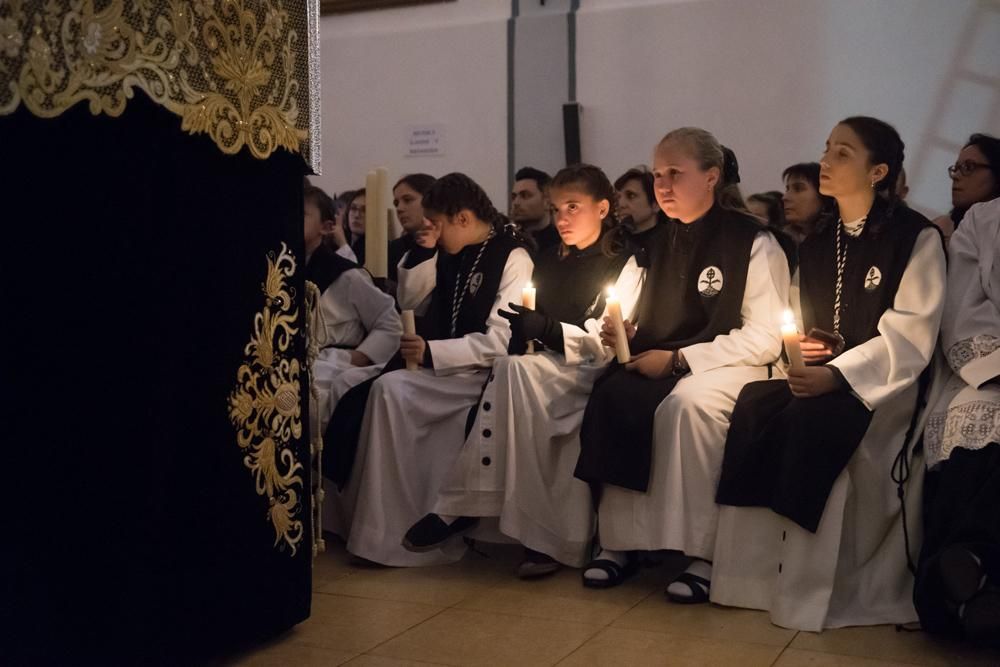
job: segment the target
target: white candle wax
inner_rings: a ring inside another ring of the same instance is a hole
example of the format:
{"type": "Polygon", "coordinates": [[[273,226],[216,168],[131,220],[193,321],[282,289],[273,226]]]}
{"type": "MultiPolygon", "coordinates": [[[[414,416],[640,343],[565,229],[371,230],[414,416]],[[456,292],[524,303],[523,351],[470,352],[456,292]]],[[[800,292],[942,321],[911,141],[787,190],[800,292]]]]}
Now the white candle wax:
{"type": "MultiPolygon", "coordinates": [[[[536,290],[530,282],[528,285],[522,289],[522,306],[531,310],[535,310],[536,306],[536,290]]],[[[527,354],[534,354],[534,346],[533,341],[527,341],[527,354]]]]}
{"type": "MultiPolygon", "coordinates": [[[[401,311],[401,319],[404,334],[411,335],[415,334],[415,324],[414,311],[406,309],[401,311]]],[[[417,370],[418,365],[415,361],[407,360],[406,363],[406,369],[412,371],[417,370]]]]}
{"type": "Polygon", "coordinates": [[[781,332],[787,356],[789,360],[791,370],[798,372],[804,368],[804,364],[800,346],[799,333],[791,310],[786,310],[784,314],[784,321],[781,327],[781,332]]]}
{"type": "Polygon", "coordinates": [[[375,277],[379,277],[375,263],[376,257],[374,250],[377,237],[377,217],[376,213],[378,205],[377,175],[375,171],[371,171],[366,174],[365,185],[365,256],[364,267],[375,277]]]}
{"type": "Polygon", "coordinates": [[[377,198],[375,204],[376,217],[375,226],[377,233],[377,237],[366,239],[366,258],[372,254],[374,271],[370,271],[374,277],[385,278],[388,274],[388,258],[387,254],[389,217],[388,210],[391,205],[388,180],[388,170],[382,166],[375,169],[376,179],[376,186],[377,198]]]}
{"type": "Polygon", "coordinates": [[[628,363],[631,359],[628,340],[625,329],[620,303],[613,288],[608,288],[607,307],[608,314],[612,321],[616,335],[616,347],[615,345],[617,359],[620,364],[628,363]]]}

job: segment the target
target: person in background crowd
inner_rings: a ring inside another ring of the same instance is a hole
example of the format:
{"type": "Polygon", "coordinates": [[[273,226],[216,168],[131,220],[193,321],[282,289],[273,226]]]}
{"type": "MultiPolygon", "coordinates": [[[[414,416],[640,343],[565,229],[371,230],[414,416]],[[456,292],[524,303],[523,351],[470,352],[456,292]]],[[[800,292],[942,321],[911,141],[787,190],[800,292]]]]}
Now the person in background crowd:
{"type": "Polygon", "coordinates": [[[782,193],[778,191],[768,191],[750,195],[746,201],[748,210],[770,227],[776,229],[783,229],[785,225],[783,210],[784,206],[782,193]]]}
{"type": "Polygon", "coordinates": [[[1000,196],[1000,139],[989,135],[978,133],[970,136],[969,140],[959,153],[955,164],[947,168],[952,182],[952,209],[948,215],[936,218],[934,222],[941,230],[947,241],[971,206],[976,203],[985,202],[1000,196]]]}
{"type": "Polygon", "coordinates": [[[628,170],[617,179],[614,184],[617,197],[618,211],[623,226],[632,233],[635,240],[641,247],[654,228],[662,219],[663,215],[658,206],[655,198],[652,173],[643,165],[628,170]]]}
{"type": "Polygon", "coordinates": [[[784,230],[796,243],[800,243],[812,232],[823,213],[832,207],[832,199],[820,194],[820,163],[811,162],[792,165],[784,170],[785,193],[783,197],[783,211],[786,224],[784,230]]]}
{"type": "Polygon", "coordinates": [[[514,185],[511,193],[510,220],[527,236],[533,240],[537,252],[541,252],[552,246],[558,245],[562,241],[559,234],[552,222],[547,188],[550,178],[548,174],[532,167],[523,167],[516,172],[514,185]]]}

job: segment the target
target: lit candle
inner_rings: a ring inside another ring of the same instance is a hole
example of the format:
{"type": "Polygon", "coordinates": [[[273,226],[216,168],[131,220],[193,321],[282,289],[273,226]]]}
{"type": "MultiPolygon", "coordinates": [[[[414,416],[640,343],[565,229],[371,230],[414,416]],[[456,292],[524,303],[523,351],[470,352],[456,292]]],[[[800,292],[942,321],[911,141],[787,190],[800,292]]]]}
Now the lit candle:
{"type": "Polygon", "coordinates": [[[802,356],[799,337],[799,333],[794,319],[794,315],[791,310],[785,310],[783,323],[781,327],[781,332],[787,356],[790,363],[790,368],[792,371],[799,372],[804,369],[804,364],[802,356]]]}
{"type": "Polygon", "coordinates": [[[609,287],[607,291],[608,296],[606,302],[608,314],[612,321],[616,335],[616,347],[615,345],[617,359],[620,364],[624,364],[630,361],[630,353],[629,346],[622,315],[621,306],[614,289],[609,287]]]}
{"type": "MultiPolygon", "coordinates": [[[[406,309],[401,311],[401,318],[403,329],[403,333],[407,335],[415,335],[415,326],[414,311],[406,309]]],[[[406,369],[412,371],[417,370],[418,366],[416,362],[412,360],[406,360],[406,369]]]]}
{"type": "MultiPolygon", "coordinates": [[[[530,310],[535,310],[536,306],[536,289],[530,282],[522,290],[522,306],[530,310]]],[[[534,346],[533,341],[528,341],[526,353],[529,354],[534,354],[534,346]]]]}

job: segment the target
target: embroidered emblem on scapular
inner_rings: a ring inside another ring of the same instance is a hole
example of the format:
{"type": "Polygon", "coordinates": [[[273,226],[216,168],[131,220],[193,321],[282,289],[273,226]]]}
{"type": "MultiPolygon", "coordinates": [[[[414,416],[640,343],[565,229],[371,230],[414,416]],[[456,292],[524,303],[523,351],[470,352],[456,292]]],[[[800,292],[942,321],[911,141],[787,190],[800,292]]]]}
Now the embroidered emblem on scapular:
{"type": "Polygon", "coordinates": [[[469,293],[474,296],[483,283],[484,277],[482,272],[477,272],[471,276],[468,289],[469,293]]]}
{"type": "Polygon", "coordinates": [[[875,291],[880,285],[882,281],[882,274],[878,267],[872,266],[867,273],[865,278],[864,287],[866,291],[871,292],[875,291]]]}
{"type": "Polygon", "coordinates": [[[724,277],[721,269],[715,266],[709,266],[703,270],[699,276],[697,285],[699,293],[705,297],[713,297],[718,295],[722,290],[724,283],[724,277]]]}

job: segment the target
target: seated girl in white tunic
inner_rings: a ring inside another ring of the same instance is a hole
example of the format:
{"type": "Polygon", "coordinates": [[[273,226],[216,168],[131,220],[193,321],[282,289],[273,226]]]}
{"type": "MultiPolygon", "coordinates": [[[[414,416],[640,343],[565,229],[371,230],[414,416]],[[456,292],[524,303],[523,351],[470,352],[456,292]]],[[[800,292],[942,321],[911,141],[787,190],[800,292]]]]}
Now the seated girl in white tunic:
{"type": "Polygon", "coordinates": [[[936,374],[928,404],[930,416],[923,436],[928,473],[925,485],[924,540],[916,579],[914,601],[924,631],[973,639],[1000,641],[1000,402],[1000,198],[971,206],[952,236],[948,249],[948,282],[936,374]]]}
{"type": "Polygon", "coordinates": [[[451,517],[499,517],[499,531],[526,546],[526,556],[518,571],[523,578],[553,573],[562,563],[579,568],[588,559],[593,534],[594,514],[587,485],[572,476],[579,452],[579,429],[591,386],[613,354],[600,343],[600,317],[604,315],[606,289],[613,285],[624,315],[631,318],[644,273],[633,256],[630,234],[619,226],[614,211],[615,194],[609,179],[597,166],[575,165],[562,170],[548,184],[554,223],[562,242],[540,252],[532,279],[537,295],[536,311],[513,303],[499,313],[512,322],[511,356],[497,358],[481,399],[470,434],[441,491],[433,513],[423,518],[407,534],[407,547],[420,551],[433,547],[452,536],[452,526],[472,527],[474,521],[455,522],[451,517]],[[535,353],[525,354],[528,340],[536,347],[535,353]]]}
{"type": "MultiPolygon", "coordinates": [[[[941,319],[945,281],[945,260],[941,236],[926,218],[899,203],[894,190],[903,161],[903,144],[893,127],[870,117],[851,117],[833,128],[821,161],[821,192],[836,199],[836,215],[800,246],[799,295],[793,302],[809,335],[800,342],[805,365],[790,367],[788,379],[747,385],[734,408],[717,499],[724,506],[720,515],[710,599],[722,604],[768,610],[775,625],[814,632],[829,627],[916,621],[900,503],[892,476],[893,463],[905,441],[916,406],[919,377],[931,359],[941,319]]],[[[919,516],[919,495],[912,487],[905,497],[910,517],[919,516]]]]}
{"type": "Polygon", "coordinates": [[[464,442],[466,419],[479,398],[494,359],[507,353],[510,331],[509,322],[497,314],[498,308],[521,297],[521,289],[530,281],[533,264],[520,239],[501,224],[501,218],[481,188],[466,175],[454,173],[437,180],[422,199],[429,226],[417,234],[418,248],[409,251],[400,263],[398,297],[400,308],[418,311],[417,334],[401,336],[401,360],[417,363],[419,370],[388,370],[371,385],[350,477],[341,499],[341,519],[349,553],[381,564],[397,566],[427,565],[451,562],[461,557],[466,547],[461,539],[450,540],[434,550],[418,554],[403,548],[401,542],[408,528],[433,507],[439,489],[464,442]]]}
{"type": "Polygon", "coordinates": [[[310,422],[314,434],[323,433],[339,398],[350,388],[378,374],[383,366],[396,352],[402,328],[392,297],[380,291],[363,268],[335,253],[322,240],[322,224],[333,217],[333,201],[321,189],[311,186],[304,190],[304,212],[306,260],[306,279],[317,285],[321,295],[318,303],[324,330],[315,334],[322,346],[311,370],[319,394],[310,422]]]}
{"type": "MultiPolygon", "coordinates": [[[[744,210],[737,185],[739,179],[736,158],[709,133],[697,128],[682,128],[667,134],[654,152],[655,195],[669,222],[655,227],[646,245],[651,260],[637,310],[637,329],[628,326],[634,358],[625,365],[614,363],[595,385],[583,419],[577,477],[592,484],[598,503],[598,536],[603,550],[582,574],[586,587],[615,586],[636,570],[635,550],[680,550],[696,559],[683,577],[670,585],[670,594],[683,601],[705,597],[696,577],[707,578],[714,542],[717,510],[714,497],[731,408],[744,383],[769,377],[769,366],[780,353],[780,317],[790,281],[788,261],[772,234],[744,210]]],[[[614,332],[606,326],[607,343],[614,344],[614,332]]]]}

